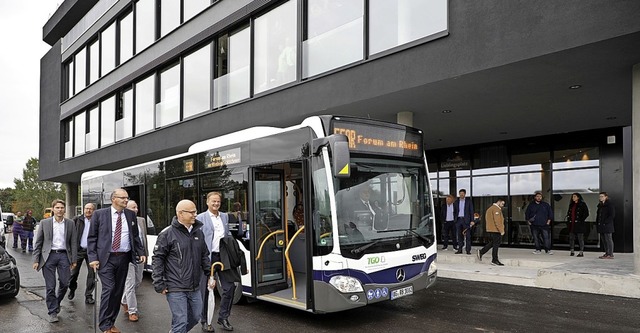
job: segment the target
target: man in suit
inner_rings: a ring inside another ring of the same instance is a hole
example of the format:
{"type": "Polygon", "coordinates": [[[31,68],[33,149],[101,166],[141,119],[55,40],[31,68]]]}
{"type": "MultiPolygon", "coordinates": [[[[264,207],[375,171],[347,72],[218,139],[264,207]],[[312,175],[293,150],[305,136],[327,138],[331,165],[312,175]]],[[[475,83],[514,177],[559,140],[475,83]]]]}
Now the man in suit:
{"type": "Polygon", "coordinates": [[[457,235],[456,237],[455,229],[456,221],[454,213],[454,195],[447,195],[445,204],[441,207],[440,211],[442,224],[442,235],[443,245],[442,250],[448,250],[449,238],[452,233],[453,234],[452,241],[454,250],[458,250],[457,235]]]}
{"type": "MultiPolygon", "coordinates": [[[[129,321],[137,322],[139,318],[138,313],[136,291],[142,280],[145,262],[138,263],[129,263],[124,293],[121,301],[123,310],[127,316],[128,314],[129,321]]],[[[137,221],[139,232],[139,237],[142,243],[145,253],[145,257],[148,256],[146,235],[147,236],[146,222],[143,217],[137,216],[139,211],[137,203],[133,200],[129,200],[127,204],[127,209],[134,211],[137,217],[137,221]]]]}
{"type": "Polygon", "coordinates": [[[469,256],[471,253],[471,228],[476,223],[473,221],[474,211],[472,200],[466,197],[466,190],[462,188],[459,192],[459,198],[454,203],[454,215],[456,219],[456,232],[458,247],[456,254],[461,254],[463,251],[462,247],[464,243],[466,252],[469,256]]]}
{"type": "Polygon", "coordinates": [[[373,202],[370,201],[372,191],[369,183],[366,182],[359,185],[358,193],[358,197],[349,208],[351,211],[351,222],[353,222],[360,226],[365,225],[377,230],[386,229],[382,222],[383,220],[382,215],[382,209],[373,202]]]}
{"type": "Polygon", "coordinates": [[[46,290],[46,301],[49,317],[49,322],[53,323],[59,321],[57,316],[60,311],[60,304],[64,297],[69,285],[70,273],[70,269],[74,269],[76,265],[77,251],[77,237],[75,225],[72,220],[64,218],[65,208],[65,202],[61,200],[54,200],[52,204],[53,212],[53,216],[42,221],[36,237],[36,241],[35,248],[33,252],[33,267],[36,271],[41,269],[45,280],[46,290]],[[56,273],[57,271],[59,283],[58,292],[56,296],[56,273]]]}
{"type": "Polygon", "coordinates": [[[74,218],[74,222],[76,227],[76,232],[78,236],[78,254],[76,266],[72,271],[69,286],[69,290],[68,299],[71,300],[74,298],[77,287],[77,281],[83,262],[86,262],[87,272],[85,295],[85,303],[90,304],[94,304],[95,302],[93,295],[95,287],[95,272],[89,265],[89,259],[87,253],[87,240],[89,232],[91,217],[95,209],[95,205],[92,203],[87,203],[84,207],[83,215],[80,215],[74,218]]]}
{"type": "Polygon", "coordinates": [[[139,235],[136,216],[134,212],[125,208],[129,199],[128,194],[124,189],[115,189],[111,195],[112,206],[93,212],[88,238],[88,255],[91,267],[96,270],[101,280],[102,290],[100,304],[99,325],[101,332],[120,333],[121,331],[114,325],[119,312],[120,304],[128,271],[128,263],[133,262],[144,262],[146,259],[139,235]]]}
{"type": "MultiPolygon", "coordinates": [[[[208,210],[198,215],[197,220],[203,223],[202,229],[208,250],[211,254],[211,263],[221,261],[220,250],[220,240],[226,236],[231,236],[228,224],[229,219],[227,213],[221,212],[219,210],[221,203],[222,197],[219,192],[211,192],[207,194],[207,203],[208,210]]],[[[222,274],[218,274],[219,279],[223,290],[217,323],[221,325],[224,330],[231,331],[234,330],[228,319],[229,318],[236,286],[234,282],[229,280],[222,274]]],[[[210,332],[214,330],[206,325],[208,296],[207,285],[207,277],[203,274],[200,285],[201,292],[203,296],[203,309],[201,318],[202,330],[206,332],[210,332]]],[[[216,269],[220,268],[217,265],[216,269]]]]}

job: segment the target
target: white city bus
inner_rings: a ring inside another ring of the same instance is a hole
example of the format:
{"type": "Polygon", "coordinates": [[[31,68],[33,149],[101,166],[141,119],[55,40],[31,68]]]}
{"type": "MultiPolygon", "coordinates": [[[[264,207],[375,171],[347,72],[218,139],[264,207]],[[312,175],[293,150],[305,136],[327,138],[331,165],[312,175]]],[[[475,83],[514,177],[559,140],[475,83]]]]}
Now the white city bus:
{"type": "MultiPolygon", "coordinates": [[[[175,214],[175,204],[185,198],[196,203],[199,212],[206,210],[206,193],[217,191],[223,194],[222,210],[229,213],[232,232],[245,253],[249,269],[237,289],[235,301],[244,296],[317,313],[335,312],[410,295],[433,285],[437,278],[435,220],[421,131],[401,125],[359,118],[331,116],[314,116],[304,120],[301,124],[286,128],[255,127],[196,143],[184,154],[115,171],[88,172],[82,178],[82,200],[104,208],[110,204],[109,195],[115,188],[124,188],[140,207],[140,216],[147,218],[158,233],[167,226],[175,214]],[[303,208],[294,214],[295,206],[303,208]]],[[[152,227],[148,240],[151,257],[156,237],[152,227]]]]}

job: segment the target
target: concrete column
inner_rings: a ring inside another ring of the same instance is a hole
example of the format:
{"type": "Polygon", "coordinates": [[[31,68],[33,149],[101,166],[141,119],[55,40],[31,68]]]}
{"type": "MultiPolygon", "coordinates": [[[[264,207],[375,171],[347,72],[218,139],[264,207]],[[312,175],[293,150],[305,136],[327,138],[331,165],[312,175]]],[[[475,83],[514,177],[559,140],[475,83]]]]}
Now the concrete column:
{"type": "Polygon", "coordinates": [[[398,112],[397,115],[397,123],[403,125],[413,127],[413,112],[408,111],[404,111],[402,112],[398,112]]]}
{"type": "Polygon", "coordinates": [[[633,237],[634,259],[634,270],[636,275],[640,275],[640,160],[637,159],[640,157],[640,64],[635,64],[632,70],[632,152],[633,192],[633,237]]]}
{"type": "Polygon", "coordinates": [[[79,183],[66,183],[66,195],[65,199],[66,205],[66,210],[65,217],[70,218],[70,219],[76,216],[76,206],[78,206],[78,193],[79,183]]]}

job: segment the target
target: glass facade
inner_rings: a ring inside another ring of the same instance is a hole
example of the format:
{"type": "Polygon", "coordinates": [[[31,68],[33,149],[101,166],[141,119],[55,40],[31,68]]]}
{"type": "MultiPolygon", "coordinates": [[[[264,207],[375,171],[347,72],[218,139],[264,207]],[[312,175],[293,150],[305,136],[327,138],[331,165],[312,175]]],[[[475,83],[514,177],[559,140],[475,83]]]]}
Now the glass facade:
{"type": "Polygon", "coordinates": [[[98,106],[96,106],[87,111],[87,118],[86,141],[86,151],[96,150],[99,146],[99,110],[98,106]]]}
{"type": "MultiPolygon", "coordinates": [[[[249,18],[221,30],[195,49],[181,55],[154,69],[151,75],[141,80],[137,78],[112,92],[117,98],[113,96],[98,101],[100,125],[98,130],[87,120],[87,135],[91,134],[91,145],[87,136],[86,150],[94,149],[128,138],[143,134],[250,98],[278,87],[359,62],[367,60],[366,46],[377,45],[376,39],[392,39],[389,44],[377,49],[390,48],[428,36],[443,24],[446,31],[446,19],[437,23],[435,17],[447,16],[446,0],[437,0],[426,5],[419,1],[391,1],[387,2],[356,0],[288,0],[252,14],[249,18]],[[429,9],[429,23],[416,21],[412,12],[429,9]],[[373,21],[382,27],[393,30],[393,38],[370,29],[373,21]],[[393,17],[381,18],[375,16],[387,10],[394,13],[393,17]],[[305,3],[304,10],[300,10],[299,3],[305,3]],[[99,144],[93,137],[100,137],[99,144]]],[[[68,99],[150,46],[159,38],[178,28],[182,24],[220,1],[206,0],[138,0],[127,6],[71,57],[64,60],[62,99],[68,99]]],[[[70,117],[90,112],[85,108],[70,117]]]]}
{"type": "Polygon", "coordinates": [[[81,113],[74,117],[74,138],[75,144],[74,151],[74,155],[79,155],[84,153],[86,148],[85,141],[85,128],[86,122],[85,117],[85,113],[81,113]]]}
{"type": "MultiPolygon", "coordinates": [[[[551,231],[553,245],[557,247],[568,247],[569,235],[566,219],[572,193],[580,193],[590,210],[590,214],[586,221],[588,232],[585,236],[585,245],[596,248],[599,244],[597,231],[595,229],[595,209],[597,205],[600,188],[600,171],[599,148],[595,145],[584,148],[568,148],[545,145],[524,149],[516,142],[502,145],[475,147],[469,151],[442,151],[428,156],[434,164],[430,165],[432,184],[437,187],[433,199],[442,205],[447,194],[451,194],[457,197],[459,189],[466,189],[468,197],[472,198],[475,210],[483,222],[485,210],[499,198],[506,199],[506,204],[504,210],[506,232],[502,242],[514,246],[532,246],[534,242],[532,232],[525,218],[525,211],[534,198],[534,193],[541,192],[544,200],[552,206],[554,216],[551,231]]],[[[479,245],[484,243],[484,226],[473,230],[472,241],[479,245]]]]}

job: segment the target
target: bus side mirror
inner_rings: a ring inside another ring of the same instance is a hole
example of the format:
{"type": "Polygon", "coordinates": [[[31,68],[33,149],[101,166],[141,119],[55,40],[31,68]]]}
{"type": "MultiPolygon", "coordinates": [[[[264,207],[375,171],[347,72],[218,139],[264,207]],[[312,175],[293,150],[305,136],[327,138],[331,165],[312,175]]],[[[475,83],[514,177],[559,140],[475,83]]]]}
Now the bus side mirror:
{"type": "Polygon", "coordinates": [[[320,152],[322,147],[328,146],[332,157],[332,167],[333,175],[337,178],[350,178],[350,156],[348,139],[345,135],[337,134],[333,134],[323,138],[318,138],[313,140],[313,149],[314,155],[318,155],[320,152]]]}

